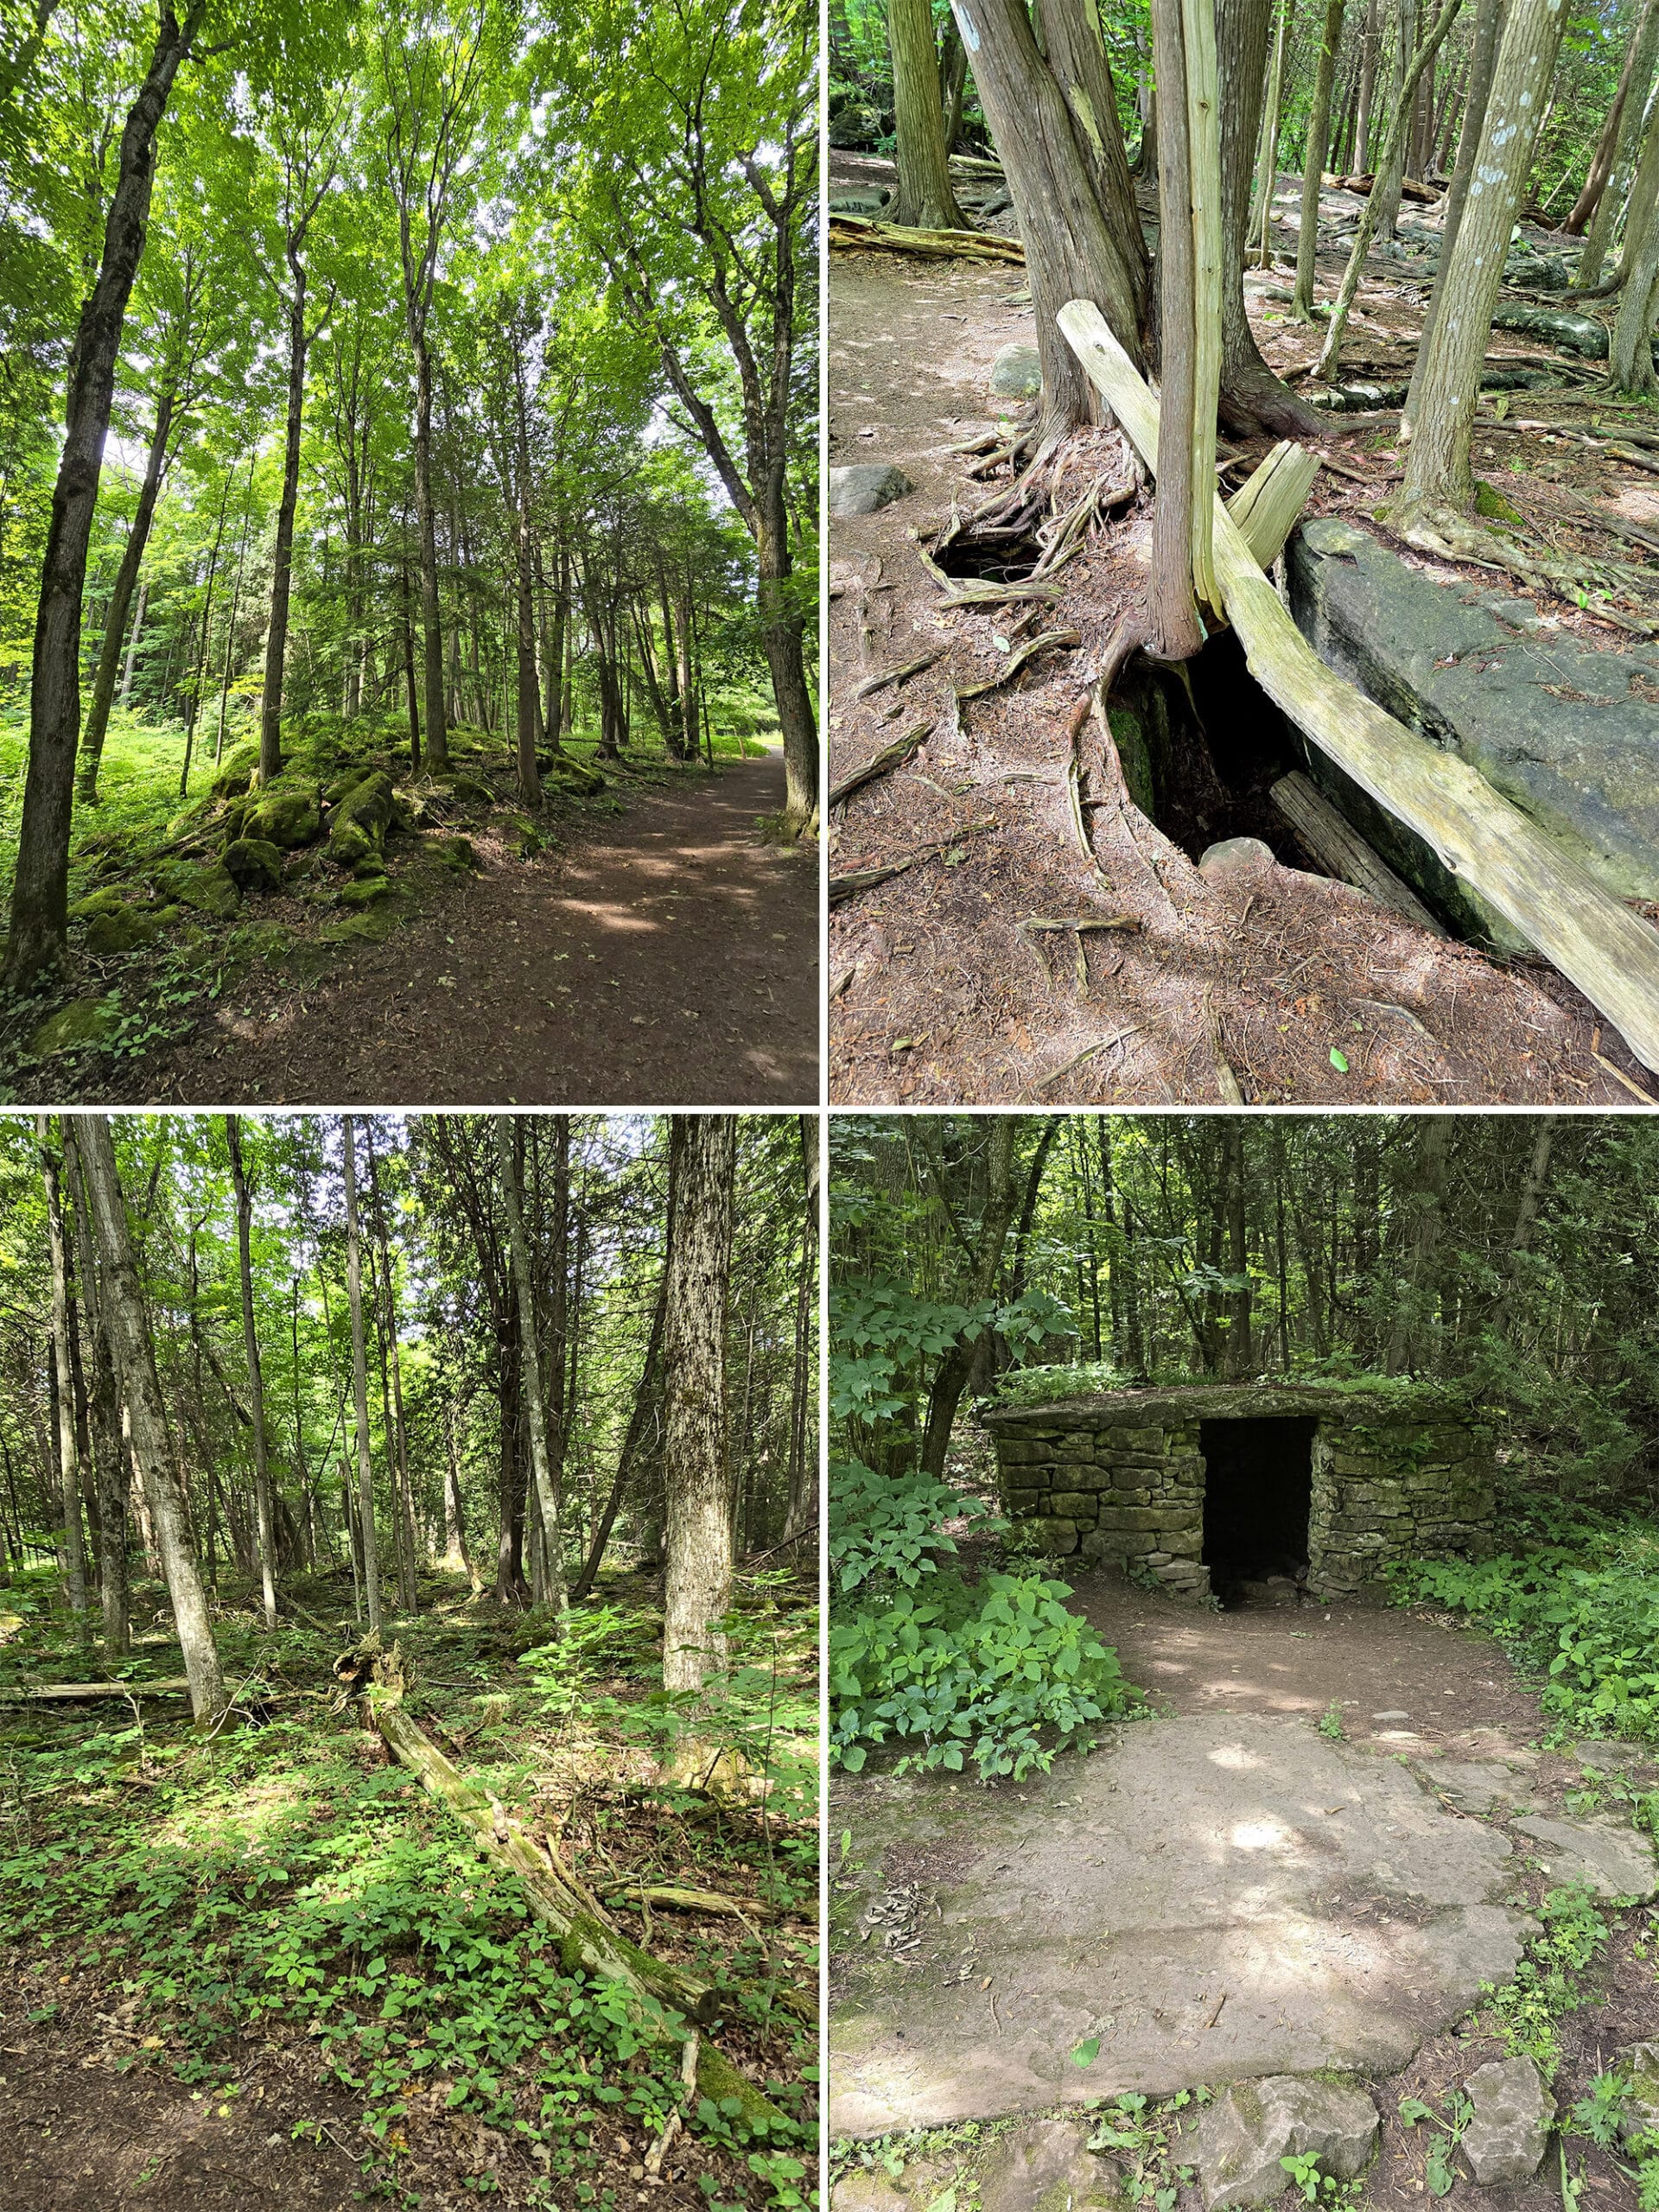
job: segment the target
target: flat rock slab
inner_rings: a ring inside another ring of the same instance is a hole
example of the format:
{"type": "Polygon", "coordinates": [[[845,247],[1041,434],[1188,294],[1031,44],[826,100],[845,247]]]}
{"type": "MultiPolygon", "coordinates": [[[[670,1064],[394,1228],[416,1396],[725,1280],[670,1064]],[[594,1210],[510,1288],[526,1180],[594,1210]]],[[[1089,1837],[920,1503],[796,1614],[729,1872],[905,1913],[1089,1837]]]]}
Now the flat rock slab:
{"type": "Polygon", "coordinates": [[[1537,1787],[1503,1762],[1439,1760],[1425,1764],[1421,1770],[1431,1788],[1439,1790],[1460,1811],[1484,1816],[1501,1806],[1513,1810],[1529,1811],[1537,1801],[1537,1787]]]}
{"type": "MultiPolygon", "coordinates": [[[[1542,620],[1529,603],[1499,592],[1453,587],[1405,561],[1351,522],[1326,518],[1306,524],[1287,543],[1291,609],[1303,634],[1325,661],[1436,746],[1463,757],[1623,899],[1659,899],[1659,651],[1646,644],[1624,652],[1585,646],[1568,632],[1542,620]]],[[[1415,838],[1358,794],[1332,793],[1398,872],[1452,918],[1500,942],[1503,929],[1415,838]]],[[[1315,781],[1328,782],[1336,772],[1315,760],[1315,781]]]]}
{"type": "Polygon", "coordinates": [[[1515,1862],[1505,1837],[1445,1810],[1400,1763],[1319,1736],[1305,1719],[1205,1713],[1128,1726],[1098,1754],[1058,1759],[1052,1772],[990,1798],[934,1783],[895,1786],[855,1827],[852,1859],[869,1868],[891,1853],[891,1880],[918,1884],[918,1947],[891,1956],[867,1900],[838,1899],[830,2123],[838,2135],[873,2134],[1035,2109],[1133,2090],[1162,2094],[1203,2082],[1325,2069],[1391,2072],[1517,1963],[1528,1923],[1506,1900],[1515,1862]],[[1098,2050],[1086,2065],[1073,2056],[1097,2037],[1098,2050]]]}
{"type": "Polygon", "coordinates": [[[1644,1902],[1659,1891],[1659,1871],[1651,1846],[1627,1823],[1615,1820],[1531,1817],[1518,1821],[1516,1827],[1539,1844],[1538,1858],[1558,1885],[1581,1879],[1603,1897],[1633,1897],[1644,1902]]]}
{"type": "Polygon", "coordinates": [[[1476,2071],[1465,2085],[1474,2109],[1460,2143],[1477,2182],[1484,2187],[1509,2186],[1528,2181],[1538,2171],[1555,2117],[1556,2106],[1534,2062],[1525,2056],[1488,2063],[1476,2071]]]}

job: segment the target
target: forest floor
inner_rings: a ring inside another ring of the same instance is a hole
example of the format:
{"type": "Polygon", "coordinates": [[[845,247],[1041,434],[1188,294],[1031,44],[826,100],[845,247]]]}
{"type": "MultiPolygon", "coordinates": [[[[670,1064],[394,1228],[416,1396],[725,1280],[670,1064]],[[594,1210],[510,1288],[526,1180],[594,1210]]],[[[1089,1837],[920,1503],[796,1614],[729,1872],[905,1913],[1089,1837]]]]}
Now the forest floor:
{"type": "MultiPolygon", "coordinates": [[[[816,1592],[777,1575],[740,1583],[740,1666],[717,1728],[751,1757],[769,1746],[772,1795],[743,1802],[668,1780],[677,1716],[661,1697],[659,1585],[608,1574],[557,1652],[534,1620],[434,1577],[419,1616],[390,1624],[410,1666],[411,1709],[453,1758],[599,1891],[624,1933],[729,1992],[715,2034],[721,2050],[791,2115],[788,2140],[760,2141],[716,2110],[686,2107],[677,2043],[641,2044],[601,1984],[565,1973],[511,1878],[489,1869],[445,1814],[359,1726],[329,1668],[353,1636],[287,1624],[270,1640],[230,1601],[217,1607],[221,1654],[250,1717],[212,1742],[194,1734],[179,1700],[7,1711],[0,1718],[0,2207],[81,2212],[292,2203],[332,2212],[369,2200],[440,2212],[486,2197],[506,2207],[691,2211],[802,2206],[811,2185],[817,2031],[779,2000],[817,2001],[816,1592]],[[718,1891],[751,1907],[748,1918],[645,1910],[613,1900],[626,1880],[718,1891]],[[646,2158],[674,2112],[684,2113],[655,2171],[646,2158]]],[[[48,1602],[44,1577],[0,1593],[0,1675],[7,1686],[99,1677],[48,1602]]],[[[138,1636],[129,1680],[176,1674],[179,1653],[157,1630],[138,1636]]],[[[340,1589],[317,1577],[300,1586],[305,1605],[337,1614],[340,1589]]]]}
{"type": "Polygon", "coordinates": [[[817,847],[782,847],[761,826],[784,805],[782,754],[772,752],[690,775],[651,760],[616,772],[597,800],[550,791],[546,849],[525,851],[505,770],[494,766],[495,797],[454,807],[447,824],[467,833],[475,866],[461,871],[392,840],[388,862],[395,895],[341,925],[296,886],[251,900],[228,927],[198,919],[188,958],[166,941],[104,960],[79,947],[69,986],[83,1006],[111,1008],[108,1027],[79,1049],[28,1058],[38,1004],[0,1020],[0,1066],[13,1055],[12,1103],[298,1104],[810,1104],[818,1095],[817,847]]]}
{"type": "MultiPolygon", "coordinates": [[[[835,783],[900,735],[929,728],[909,762],[857,791],[830,814],[831,878],[920,855],[918,862],[833,910],[830,933],[830,1097],[849,1104],[1217,1103],[1237,1085],[1245,1103],[1625,1105],[1654,1096],[1654,1082],[1578,991],[1541,959],[1438,938],[1331,879],[1268,801],[1267,784],[1294,762],[1276,712],[1249,681],[1231,639],[1217,639],[1194,670],[1195,697],[1224,787],[1199,792],[1188,818],[1156,826],[1131,804],[1095,812],[1092,836],[1109,887],[1077,850],[1067,798],[1068,723],[1120,618],[1142,592],[1150,549],[1150,499],[1143,493],[1118,511],[1064,569],[1040,628],[1080,633],[1077,648],[1046,651],[1002,687],[958,707],[953,688],[992,677],[1020,629],[1019,607],[945,609],[912,544],[1007,482],[1007,473],[980,483],[956,445],[1007,424],[1018,404],[988,396],[994,356],[1036,336],[1022,270],[840,248],[830,257],[830,463],[894,463],[915,490],[875,513],[832,523],[830,730],[835,783]],[[1195,866],[1211,842],[1243,835],[1268,842],[1278,864],[1252,874],[1243,900],[1195,866]],[[938,650],[931,667],[858,699],[862,680],[938,650]],[[1054,933],[1057,919],[1113,921],[1098,932],[1054,933]]],[[[1573,361],[1560,385],[1507,394],[1477,455],[1560,551],[1605,554],[1610,539],[1571,505],[1581,499],[1637,528],[1659,516],[1652,474],[1579,441],[1597,406],[1598,364],[1573,361]]],[[[1374,535],[1402,551],[1368,517],[1402,470],[1391,416],[1333,417],[1306,516],[1366,515],[1374,535]]],[[[1421,276],[1374,257],[1348,334],[1344,374],[1408,371],[1425,292],[1421,276]]],[[[1306,367],[1323,335],[1279,314],[1273,296],[1288,283],[1282,251],[1274,270],[1246,284],[1253,324],[1266,357],[1284,373],[1306,367]]],[[[1622,651],[1632,634],[1566,599],[1536,602],[1563,637],[1622,651]]],[[[1100,431],[1077,442],[1070,489],[1092,471],[1122,486],[1130,464],[1120,434],[1100,431]]],[[[870,156],[833,154],[831,193],[891,184],[892,166],[870,156]]],[[[1497,332],[1490,357],[1549,361],[1535,337],[1497,332]]],[[[1410,562],[1464,590],[1492,576],[1410,555],[1410,562]]],[[[1320,292],[1333,291],[1344,257],[1320,250],[1320,292]]],[[[1268,447],[1236,440],[1236,483],[1268,447]]]]}

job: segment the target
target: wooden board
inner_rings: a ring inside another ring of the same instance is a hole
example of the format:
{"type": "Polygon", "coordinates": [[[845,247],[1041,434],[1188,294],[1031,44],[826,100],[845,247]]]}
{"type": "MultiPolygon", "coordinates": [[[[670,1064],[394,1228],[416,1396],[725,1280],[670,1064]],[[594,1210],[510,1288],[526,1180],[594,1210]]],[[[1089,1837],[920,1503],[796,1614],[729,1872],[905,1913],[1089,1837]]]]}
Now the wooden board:
{"type": "MultiPolygon", "coordinates": [[[[1376,802],[1423,838],[1450,872],[1461,877],[1558,969],[1619,1032],[1642,1065],[1659,1072],[1659,931],[1624,906],[1541,828],[1494,790],[1471,765],[1431,746],[1325,665],[1308,645],[1218,498],[1214,526],[1216,572],[1227,615],[1244,644],[1249,671],[1290,719],[1376,802]]],[[[1148,467],[1156,469],[1157,401],[1118,344],[1097,306],[1076,299],[1059,310],[1059,327],[1148,467]]]]}

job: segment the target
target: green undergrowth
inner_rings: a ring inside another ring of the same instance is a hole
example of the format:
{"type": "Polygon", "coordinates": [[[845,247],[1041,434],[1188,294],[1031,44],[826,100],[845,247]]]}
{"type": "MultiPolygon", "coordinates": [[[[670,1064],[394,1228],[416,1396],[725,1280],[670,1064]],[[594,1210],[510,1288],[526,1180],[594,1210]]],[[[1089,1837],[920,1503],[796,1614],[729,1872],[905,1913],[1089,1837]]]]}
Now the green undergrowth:
{"type": "Polygon", "coordinates": [[[1415,1561],[1394,1572],[1395,1592],[1402,1602],[1427,1602],[1461,1613],[1497,1639],[1522,1667],[1542,1678],[1541,1702],[1560,1728],[1659,1743],[1659,1529],[1643,1520],[1618,1519],[1565,1508],[1552,1515],[1532,1543],[1484,1561],[1415,1561]]]}
{"type": "MultiPolygon", "coordinates": [[[[565,1967],[511,1877],[493,1869],[410,1774],[382,1757],[335,1695],[328,1665],[342,1637],[302,1628],[265,1638],[243,1617],[219,1624],[226,1671],[238,1683],[243,1719],[209,1741],[153,1701],[88,1719],[48,1714],[0,1729],[0,1937],[23,1961],[32,2022],[54,2020],[65,1984],[91,1978],[128,2032],[120,2065],[161,2066],[217,2093],[258,2044],[273,2043],[360,2106],[376,2188],[393,2190],[412,2135],[461,2112],[521,2140],[543,2177],[529,2202],[582,2202],[607,2114],[635,2134],[658,2134],[677,2110],[702,2146],[711,2202],[785,2208],[806,2202],[815,2037],[776,2004],[783,1984],[810,1987],[815,1954],[796,1936],[762,1936],[732,1921],[658,1923],[677,1958],[726,1993],[721,2044],[791,2117],[780,2139],[743,2130],[733,2111],[689,2103],[680,2079],[685,2025],[648,2005],[663,2037],[642,2035],[636,2000],[565,1967]]],[[[552,1652],[531,1618],[485,1605],[469,1620],[430,1613],[391,1624],[410,1669],[411,1707],[473,1777],[526,1821],[554,1819],[579,1870],[602,1897],[634,1880],[747,1893],[810,1916],[817,1891],[815,1800],[802,1750],[817,1646],[812,1608],[776,1586],[750,1584],[731,1617],[740,1660],[722,1704],[698,1716],[702,1738],[731,1745],[773,1789],[762,1810],[628,1764],[635,1745],[661,1755],[691,1726],[682,1701],[661,1695],[661,1615],[624,1587],[575,1611],[569,1644],[552,1652]]],[[[63,1625],[29,1588],[0,1597],[3,1672],[12,1680],[64,1679],[83,1663],[63,1625]]],[[[133,1671],[153,1677],[176,1669],[176,1646],[143,1648],[133,1671]]]]}

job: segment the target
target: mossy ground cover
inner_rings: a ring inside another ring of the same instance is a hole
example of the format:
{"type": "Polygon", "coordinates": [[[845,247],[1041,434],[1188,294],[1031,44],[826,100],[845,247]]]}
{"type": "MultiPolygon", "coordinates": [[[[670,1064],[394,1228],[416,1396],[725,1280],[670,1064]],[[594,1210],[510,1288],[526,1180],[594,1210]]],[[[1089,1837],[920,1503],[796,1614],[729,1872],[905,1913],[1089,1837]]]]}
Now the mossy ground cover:
{"type": "MultiPolygon", "coordinates": [[[[533,861],[588,818],[626,813],[631,791],[674,785],[708,772],[670,760],[659,740],[639,735],[620,762],[595,764],[596,733],[579,724],[565,749],[570,772],[550,766],[539,813],[519,806],[511,736],[460,727],[450,734],[452,773],[410,777],[406,727],[398,718],[305,715],[285,731],[285,773],[267,794],[246,788],[255,741],[245,728],[228,735],[221,764],[208,751],[194,755],[188,797],[179,796],[184,731],[116,712],[105,745],[98,805],[78,807],[72,843],[70,955],[62,969],[28,998],[0,1002],[0,1101],[103,1096],[114,1071],[185,1035],[203,1010],[261,961],[302,984],[317,980],[359,942],[383,943],[421,905],[423,890],[474,868],[480,837],[506,862],[533,861]],[[379,819],[346,826],[335,819],[351,783],[380,773],[391,792],[379,819]]],[[[27,710],[0,709],[0,898],[9,898],[27,758],[27,710]]],[[[775,741],[756,715],[736,715],[715,741],[715,757],[755,757],[775,741]]]]}
{"type": "MultiPolygon", "coordinates": [[[[614,1990],[564,1968],[513,1880],[482,1861],[452,1821],[359,1726],[329,1671],[351,1629],[323,1632],[342,1610],[342,1592],[321,1579],[302,1586],[310,1624],[257,1630],[244,1593],[220,1587],[218,1627],[227,1675],[240,1685],[242,1719],[211,1741],[191,1730],[179,1701],[0,1711],[0,1942],[9,1956],[6,2027],[41,2038],[90,2020],[112,2024],[115,2068],[161,2069],[215,2099],[282,2106],[283,2080],[327,2094],[330,2139],[360,2164],[365,2196],[412,2206],[467,2190],[523,2207],[633,2204],[648,2145],[683,2116],[652,2198],[667,2206],[792,2207],[809,2202],[817,2034],[779,1999],[815,1991],[817,1836],[810,1745],[817,1643],[810,1592],[775,1579],[746,1586],[735,1619],[740,1661],[717,1725],[747,1751],[772,1747],[770,1797],[739,1802],[664,1781],[681,1714],[661,1690],[658,1592],[641,1579],[617,1578],[574,1618],[576,1634],[557,1651],[532,1618],[467,1598],[465,1581],[429,1578],[421,1617],[391,1624],[410,1667],[413,1709],[448,1753],[608,1899],[626,1883],[668,1883],[762,1901],[779,1916],[746,1921],[614,1907],[619,1926],[725,1991],[720,2046],[791,2115],[784,2139],[757,2139],[683,2089],[683,2025],[663,2043],[642,2040],[614,1990]]],[[[7,1686],[99,1675],[39,1576],[0,1594],[0,1680],[7,1686]]],[[[153,1681],[178,1672],[176,1645],[144,1637],[122,1675],[153,1681]]],[[[162,1594],[145,1587],[134,1618],[150,1618],[162,1594]]]]}

